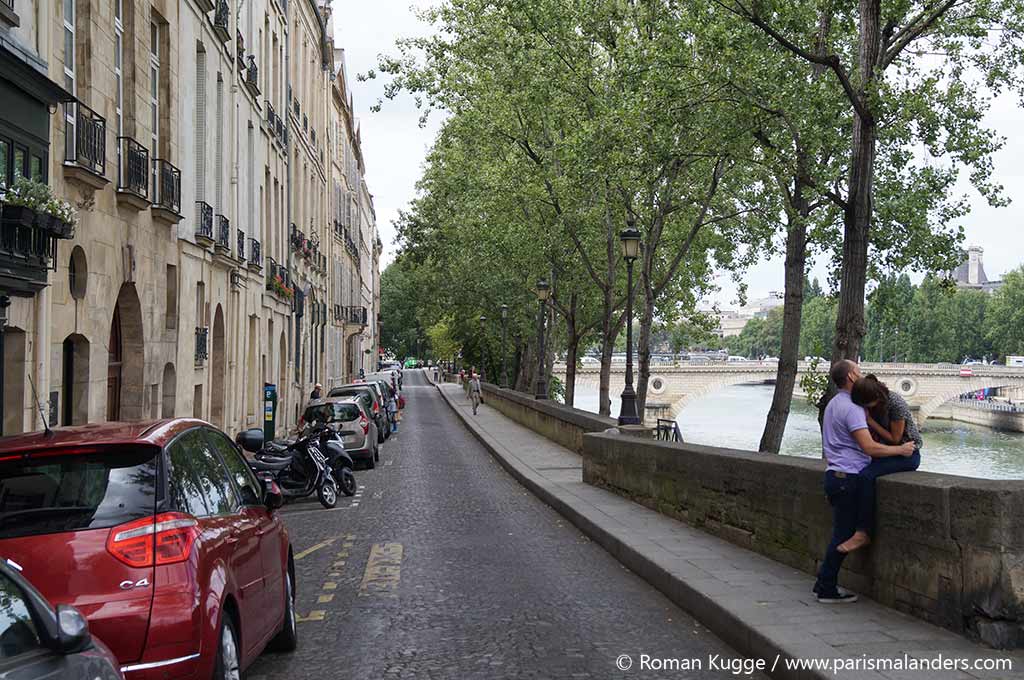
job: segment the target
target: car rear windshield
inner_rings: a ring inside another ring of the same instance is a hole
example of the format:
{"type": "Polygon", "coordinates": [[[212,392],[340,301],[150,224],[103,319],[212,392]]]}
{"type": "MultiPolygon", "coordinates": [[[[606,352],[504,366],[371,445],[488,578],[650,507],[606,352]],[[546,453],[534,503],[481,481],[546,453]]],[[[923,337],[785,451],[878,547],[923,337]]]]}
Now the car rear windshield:
{"type": "Polygon", "coordinates": [[[334,388],[328,394],[329,397],[335,397],[355,395],[368,393],[373,394],[372,389],[368,384],[364,384],[360,385],[334,388]]]}
{"type": "Polygon", "coordinates": [[[159,450],[147,447],[129,447],[94,453],[62,453],[49,451],[43,455],[0,461],[0,539],[31,535],[106,528],[153,514],[156,504],[159,450]]]}
{"type": "Polygon", "coordinates": [[[360,415],[360,410],[357,404],[351,403],[327,403],[308,407],[305,412],[303,418],[307,422],[321,422],[325,423],[346,422],[357,420],[360,415]]]}

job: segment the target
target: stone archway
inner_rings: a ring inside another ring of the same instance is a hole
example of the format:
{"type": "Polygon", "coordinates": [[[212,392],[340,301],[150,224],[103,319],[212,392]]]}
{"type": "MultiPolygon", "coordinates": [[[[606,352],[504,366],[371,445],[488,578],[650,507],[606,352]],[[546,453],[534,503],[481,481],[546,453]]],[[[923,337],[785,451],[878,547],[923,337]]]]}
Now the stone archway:
{"type": "Polygon", "coordinates": [[[226,360],[224,316],[222,306],[218,304],[215,311],[212,336],[211,355],[211,404],[210,408],[211,422],[219,427],[224,428],[225,394],[226,360]]]}
{"type": "Polygon", "coordinates": [[[27,338],[25,331],[15,327],[4,328],[3,359],[4,378],[3,383],[3,422],[2,435],[18,434],[24,432],[25,408],[26,372],[29,368],[26,364],[27,338]]]}
{"type": "Polygon", "coordinates": [[[121,286],[113,312],[108,342],[107,403],[106,415],[108,421],[135,421],[143,419],[144,369],[144,338],[141,305],[134,284],[126,283],[121,286]]]}
{"type": "Polygon", "coordinates": [[[88,405],[90,370],[90,342],[81,334],[70,334],[64,339],[62,347],[62,370],[61,413],[60,424],[64,426],[84,424],[88,423],[88,405]]]}
{"type": "Polygon", "coordinates": [[[176,372],[173,363],[167,363],[164,368],[162,382],[162,397],[161,418],[170,418],[174,417],[176,408],[176,372]]]}

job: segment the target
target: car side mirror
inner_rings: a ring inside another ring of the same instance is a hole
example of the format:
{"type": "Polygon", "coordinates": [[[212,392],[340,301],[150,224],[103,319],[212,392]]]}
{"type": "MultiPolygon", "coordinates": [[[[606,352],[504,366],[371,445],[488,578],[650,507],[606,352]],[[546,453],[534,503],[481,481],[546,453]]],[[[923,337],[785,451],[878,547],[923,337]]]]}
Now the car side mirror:
{"type": "Polygon", "coordinates": [[[264,491],[264,503],[268,510],[273,511],[281,507],[284,503],[284,497],[279,486],[273,479],[263,479],[264,491]]]}
{"type": "Polygon", "coordinates": [[[91,645],[91,637],[86,619],[75,607],[68,605],[58,605],[56,612],[57,619],[58,637],[57,641],[58,651],[62,654],[73,654],[88,649],[91,645]]]}

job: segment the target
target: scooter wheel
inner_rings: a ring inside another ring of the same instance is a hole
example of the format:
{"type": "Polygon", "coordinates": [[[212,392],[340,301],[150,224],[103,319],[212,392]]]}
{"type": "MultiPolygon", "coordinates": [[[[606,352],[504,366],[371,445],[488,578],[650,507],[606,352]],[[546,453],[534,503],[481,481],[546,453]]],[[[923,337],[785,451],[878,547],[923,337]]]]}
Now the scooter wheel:
{"type": "Polygon", "coordinates": [[[332,509],[337,505],[338,497],[338,489],[336,484],[333,479],[325,479],[318,489],[318,499],[325,508],[332,509]]]}
{"type": "Polygon", "coordinates": [[[357,490],[357,483],[352,469],[346,466],[339,466],[335,471],[335,478],[341,491],[344,495],[349,497],[354,496],[357,490]]]}

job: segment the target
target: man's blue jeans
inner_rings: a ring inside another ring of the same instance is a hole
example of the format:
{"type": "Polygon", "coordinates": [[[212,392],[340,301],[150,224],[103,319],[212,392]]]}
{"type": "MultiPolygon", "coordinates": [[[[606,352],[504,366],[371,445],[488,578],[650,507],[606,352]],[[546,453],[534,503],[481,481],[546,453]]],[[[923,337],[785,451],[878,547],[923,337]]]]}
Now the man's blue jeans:
{"type": "Polygon", "coordinates": [[[907,472],[917,470],[920,463],[920,451],[916,450],[910,457],[896,456],[875,459],[866,467],[860,473],[861,482],[860,487],[857,529],[873,535],[875,527],[876,505],[876,481],[878,477],[899,472],[907,472]]]}
{"type": "Polygon", "coordinates": [[[825,595],[834,595],[837,591],[837,582],[839,570],[846,555],[838,551],[838,546],[852,536],[858,523],[859,494],[861,483],[859,475],[828,470],[825,474],[824,486],[825,492],[833,511],[833,532],[814,587],[814,592],[825,595]]]}

